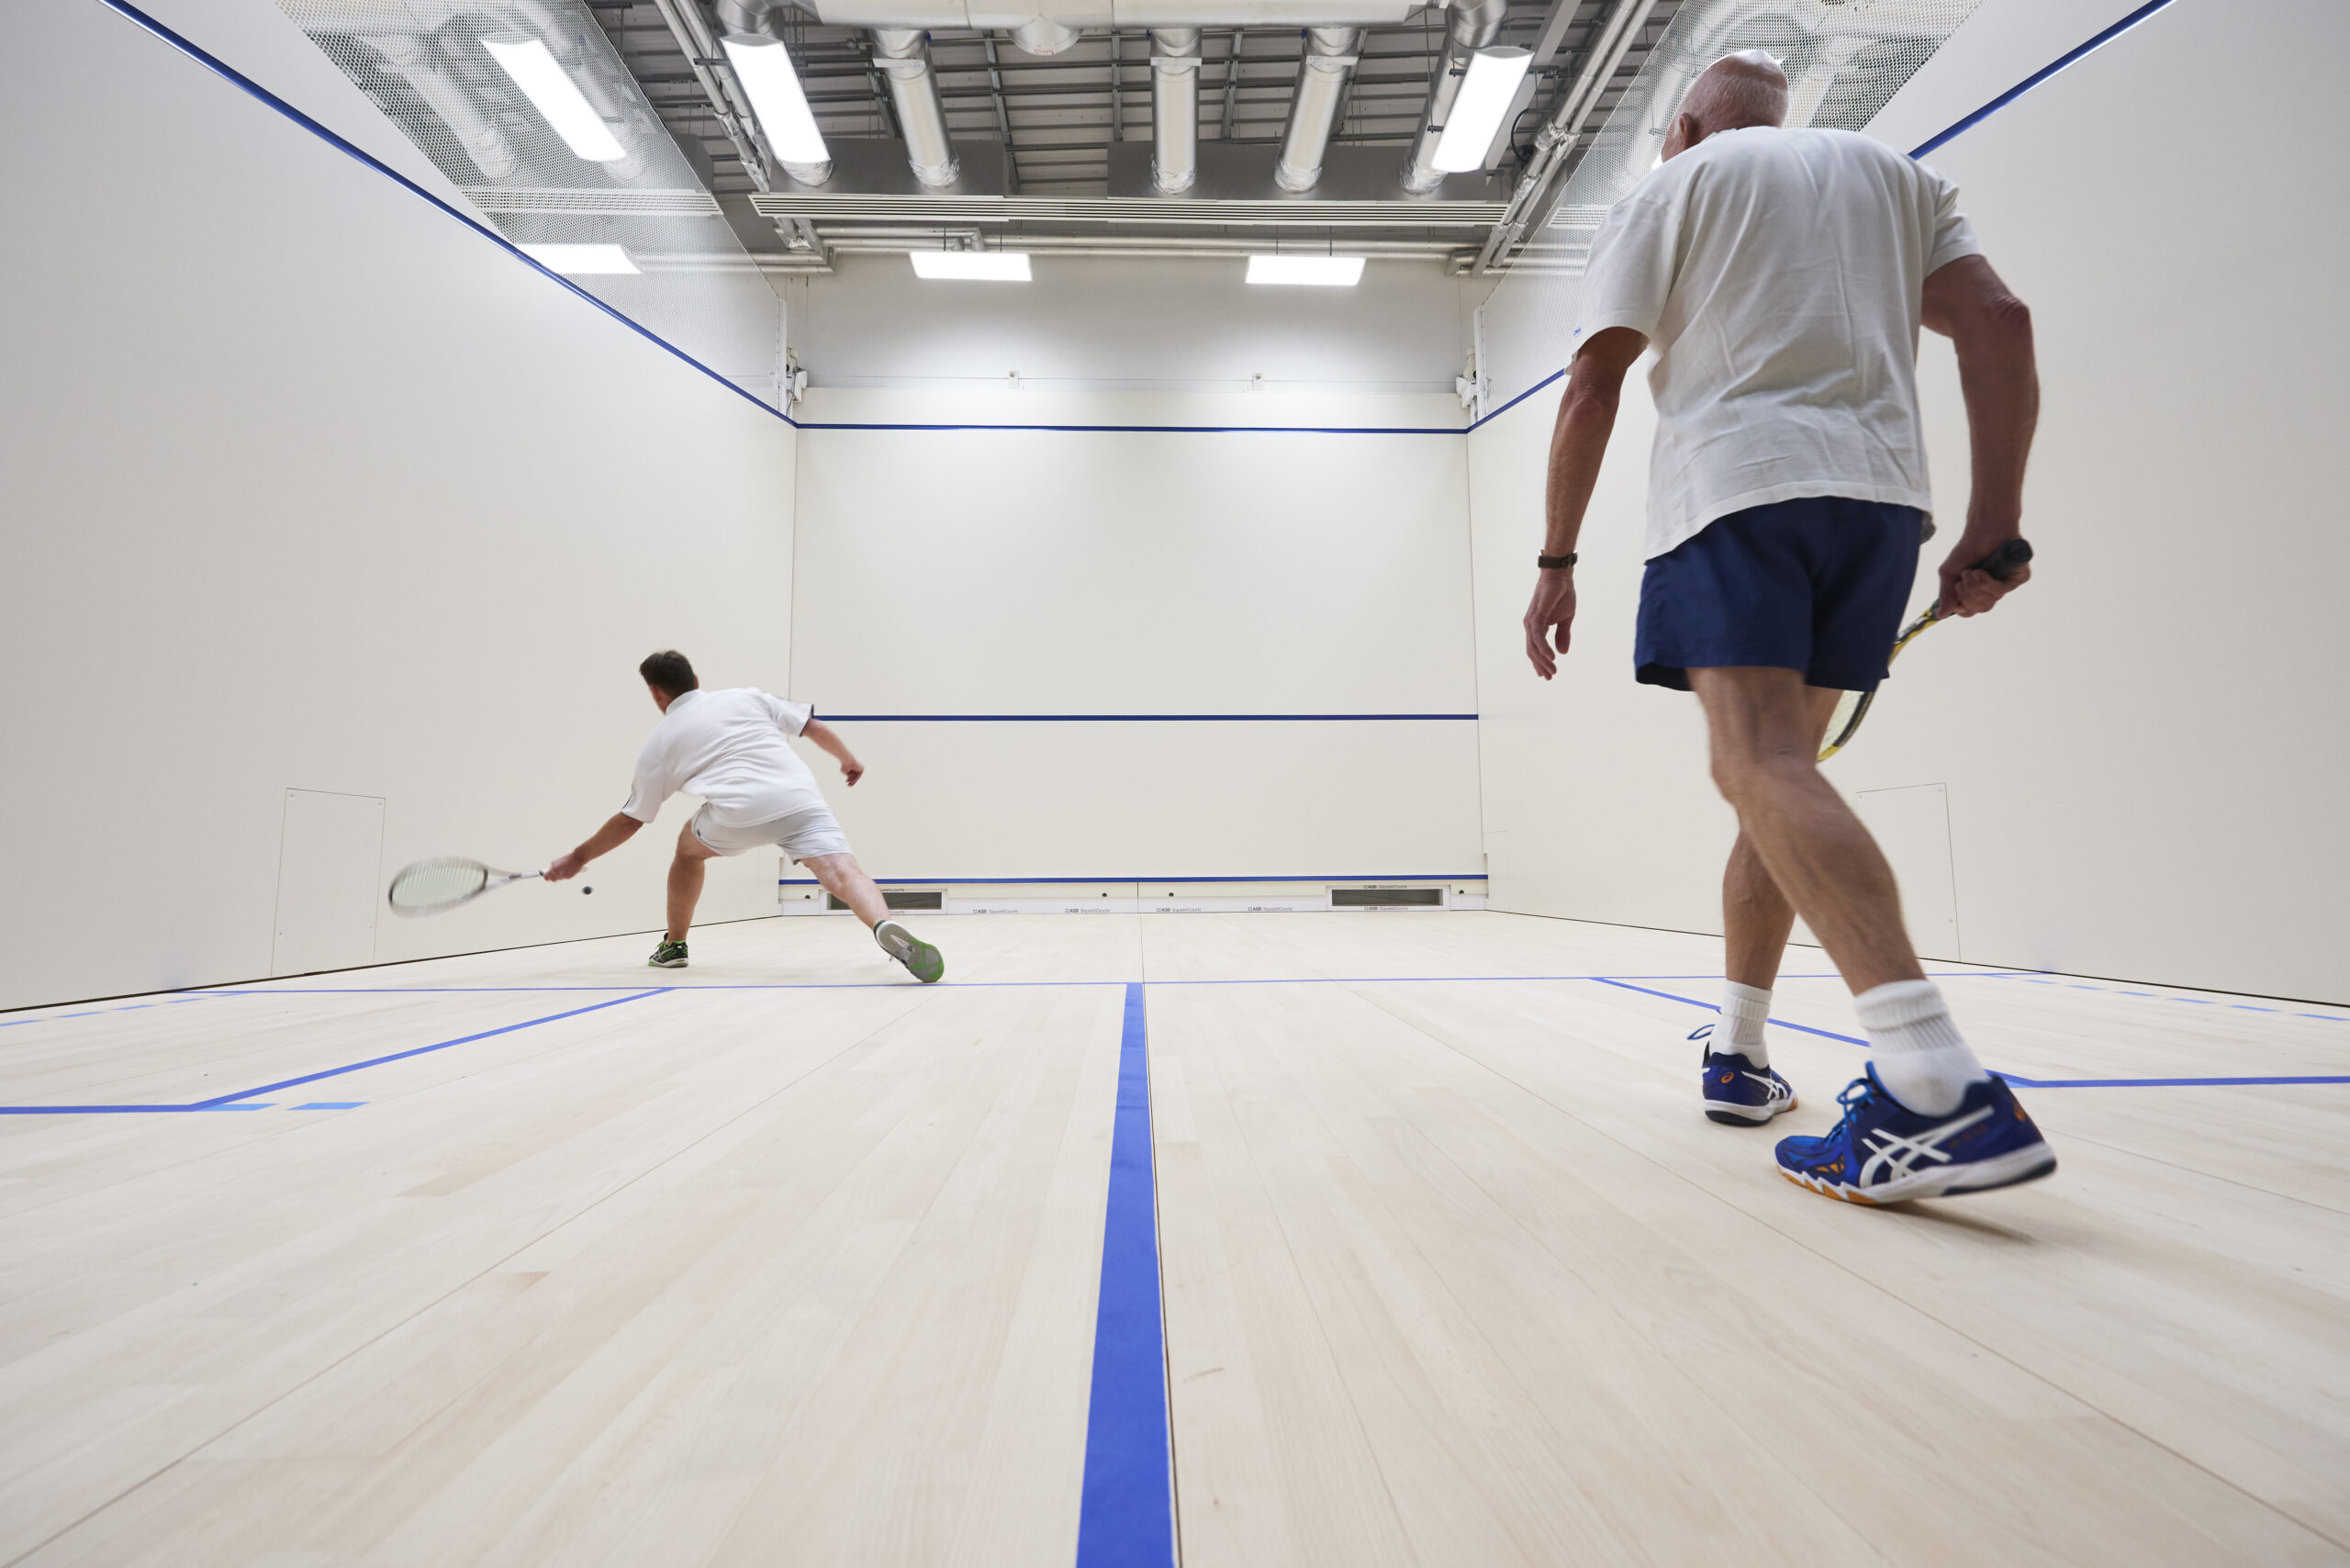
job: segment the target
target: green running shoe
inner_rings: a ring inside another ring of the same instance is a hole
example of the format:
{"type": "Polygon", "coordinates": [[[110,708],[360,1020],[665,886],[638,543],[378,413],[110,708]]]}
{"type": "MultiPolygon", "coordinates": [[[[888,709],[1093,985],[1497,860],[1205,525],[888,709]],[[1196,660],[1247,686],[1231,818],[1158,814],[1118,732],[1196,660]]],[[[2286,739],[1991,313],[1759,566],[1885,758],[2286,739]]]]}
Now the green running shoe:
{"type": "Polygon", "coordinates": [[[668,969],[688,968],[688,946],[685,942],[664,940],[655,950],[647,961],[649,966],[668,969]]]}
{"type": "Polygon", "coordinates": [[[873,929],[877,943],[894,959],[901,963],[917,980],[925,984],[936,983],[944,975],[943,957],[937,948],[918,939],[896,921],[883,921],[873,929]]]}

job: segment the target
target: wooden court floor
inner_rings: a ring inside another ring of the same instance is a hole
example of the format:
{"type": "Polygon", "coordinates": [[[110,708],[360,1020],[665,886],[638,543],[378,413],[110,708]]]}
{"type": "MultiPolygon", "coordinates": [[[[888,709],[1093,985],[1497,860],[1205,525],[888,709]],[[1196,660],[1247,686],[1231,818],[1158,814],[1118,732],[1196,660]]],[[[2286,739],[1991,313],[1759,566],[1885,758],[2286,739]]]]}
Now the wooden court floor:
{"type": "MultiPolygon", "coordinates": [[[[1874,1211],[1823,1201],[1773,1175],[1769,1133],[1715,1126],[1698,1114],[1689,1033],[1718,990],[1718,947],[1695,937],[1492,913],[934,919],[950,983],[914,987],[846,919],[767,921],[698,931],[690,970],[649,971],[638,936],[0,1016],[1,1103],[0,1180],[0,1564],[1003,1564],[1077,1562],[1090,1454],[1120,1436],[1090,1416],[1124,1010],[1142,982],[1177,1550],[1184,1565],[2350,1563],[2350,1009],[1936,965],[1991,1066],[2064,1086],[2021,1090],[2063,1160],[2054,1179],[2008,1193],[1874,1211]]],[[[1779,991],[1773,1056],[1804,1098],[1780,1130],[1824,1131],[1862,1058],[1841,988],[1801,948],[1779,991]]],[[[1090,1536],[1087,1566],[1147,1560],[1090,1536]]]]}

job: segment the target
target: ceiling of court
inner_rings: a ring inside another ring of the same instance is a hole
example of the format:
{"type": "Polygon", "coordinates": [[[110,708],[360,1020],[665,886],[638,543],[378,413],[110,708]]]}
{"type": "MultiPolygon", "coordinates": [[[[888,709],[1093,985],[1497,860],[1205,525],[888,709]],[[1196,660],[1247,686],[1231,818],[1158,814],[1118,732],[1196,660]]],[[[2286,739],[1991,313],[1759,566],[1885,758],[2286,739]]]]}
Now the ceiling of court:
{"type": "MultiPolygon", "coordinates": [[[[1150,44],[1146,29],[1091,32],[1068,50],[1046,58],[1022,52],[1008,33],[934,31],[930,41],[951,135],[957,141],[1003,148],[1005,192],[1024,197],[1098,197],[1108,192],[1113,149],[1130,141],[1146,159],[1152,136],[1150,44]]],[[[856,250],[956,239],[953,222],[816,220],[794,231],[746,212],[755,184],[656,0],[588,0],[594,17],[666,127],[708,160],[708,179],[755,253],[772,252],[780,265],[817,264],[835,239],[856,250]]],[[[1205,159],[1216,145],[1272,149],[1280,143],[1306,39],[1298,28],[1203,28],[1199,137],[1205,159]]],[[[1331,138],[1334,165],[1347,149],[1391,151],[1399,169],[1426,106],[1446,37],[1447,12],[1427,6],[1398,26],[1369,27],[1331,138]]],[[[1581,73],[1619,0],[1515,0],[1496,41],[1537,50],[1534,95],[1487,180],[1489,204],[1505,201],[1538,133],[1581,73]]],[[[795,14],[784,35],[822,131],[834,144],[900,136],[885,79],[874,64],[871,34],[795,14]]],[[[1268,247],[1260,225],[1226,230],[1044,218],[1013,226],[1020,241],[1141,253],[1268,247]]],[[[1473,260],[1491,226],[1490,215],[1449,228],[1350,226],[1343,231],[1349,251],[1473,260]]],[[[1568,159],[1579,157],[1673,21],[1682,0],[1658,0],[1637,29],[1568,159]]],[[[1305,215],[1283,228],[1283,245],[1308,249],[1318,236],[1305,215]]]]}

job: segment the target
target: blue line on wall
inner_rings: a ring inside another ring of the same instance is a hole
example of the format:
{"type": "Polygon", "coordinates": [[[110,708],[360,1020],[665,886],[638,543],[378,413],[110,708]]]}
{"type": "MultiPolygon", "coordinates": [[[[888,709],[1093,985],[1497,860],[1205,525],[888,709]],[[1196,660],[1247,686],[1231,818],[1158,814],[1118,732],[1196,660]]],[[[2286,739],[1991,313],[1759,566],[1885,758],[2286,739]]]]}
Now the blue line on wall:
{"type": "Polygon", "coordinates": [[[1204,433],[1225,434],[1299,433],[1345,435],[1412,435],[1459,436],[1469,427],[1334,427],[1221,425],[1068,424],[862,422],[804,421],[794,419],[789,421],[801,430],[886,431],[1030,431],[1085,433],[1204,433]]]}
{"type": "MultiPolygon", "coordinates": [[[[1917,160],[1936,150],[2143,21],[2170,4],[2172,0],[2152,0],[1913,149],[1908,156],[1917,160]]],[[[1496,409],[1471,422],[1466,429],[1472,431],[1509,410],[1568,373],[1561,367],[1496,409]]]]}
{"type": "Polygon", "coordinates": [[[1144,985],[1135,981],[1125,991],[1076,1560],[1078,1568],[1169,1568],[1175,1560],[1171,1452],[1157,1223],[1144,985]]]}
{"type": "Polygon", "coordinates": [[[504,236],[446,202],[194,42],[125,0],[99,0],[104,5],[297,125],[498,246],[512,257],[769,415],[791,423],[789,417],[528,254],[504,236]]]}
{"type": "MultiPolygon", "coordinates": [[[[1486,880],[1486,874],[1393,874],[1332,876],[1098,877],[933,878],[874,878],[876,884],[886,886],[923,886],[1151,884],[1155,883],[1194,884],[1305,882],[1374,883],[1486,880]]],[[[814,885],[813,879],[779,879],[779,885],[800,886],[814,885]]]]}
{"type": "Polygon", "coordinates": [[[1050,722],[1475,722],[1480,716],[1473,712],[1402,712],[1387,713],[1058,714],[820,714],[825,722],[1029,723],[1050,722]]]}
{"type": "Polygon", "coordinates": [[[2024,95],[2165,8],[2172,0],[2151,0],[2142,6],[1937,134],[1912,151],[1908,156],[1919,159],[1957,137],[2024,95]]]}

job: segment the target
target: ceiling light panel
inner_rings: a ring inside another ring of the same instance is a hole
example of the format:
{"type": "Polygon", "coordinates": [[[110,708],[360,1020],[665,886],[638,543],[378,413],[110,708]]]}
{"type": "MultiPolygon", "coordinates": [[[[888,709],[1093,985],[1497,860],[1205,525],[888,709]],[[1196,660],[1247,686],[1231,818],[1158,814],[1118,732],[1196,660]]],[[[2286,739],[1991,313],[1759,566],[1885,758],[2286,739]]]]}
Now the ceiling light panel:
{"type": "Polygon", "coordinates": [[[752,103],[753,110],[776,158],[789,164],[819,164],[831,161],[828,151],[785,46],[776,39],[725,38],[722,46],[752,103]]]}
{"type": "Polygon", "coordinates": [[[918,277],[928,279],[1028,282],[1032,279],[1030,258],[1027,252],[909,252],[913,269],[918,277]]]}
{"type": "Polygon", "coordinates": [[[1329,286],[1355,286],[1360,281],[1366,260],[1362,256],[1250,255],[1247,281],[1253,285],[1329,286]]]}
{"type": "Polygon", "coordinates": [[[605,163],[626,157],[625,151],[572,80],[560,67],[543,42],[537,39],[512,40],[482,39],[486,49],[567,145],[580,159],[605,163]]]}
{"type": "Polygon", "coordinates": [[[1532,62],[1529,50],[1504,45],[1476,51],[1449,112],[1432,162],[1437,170],[1454,173],[1480,170],[1532,62]]]}

